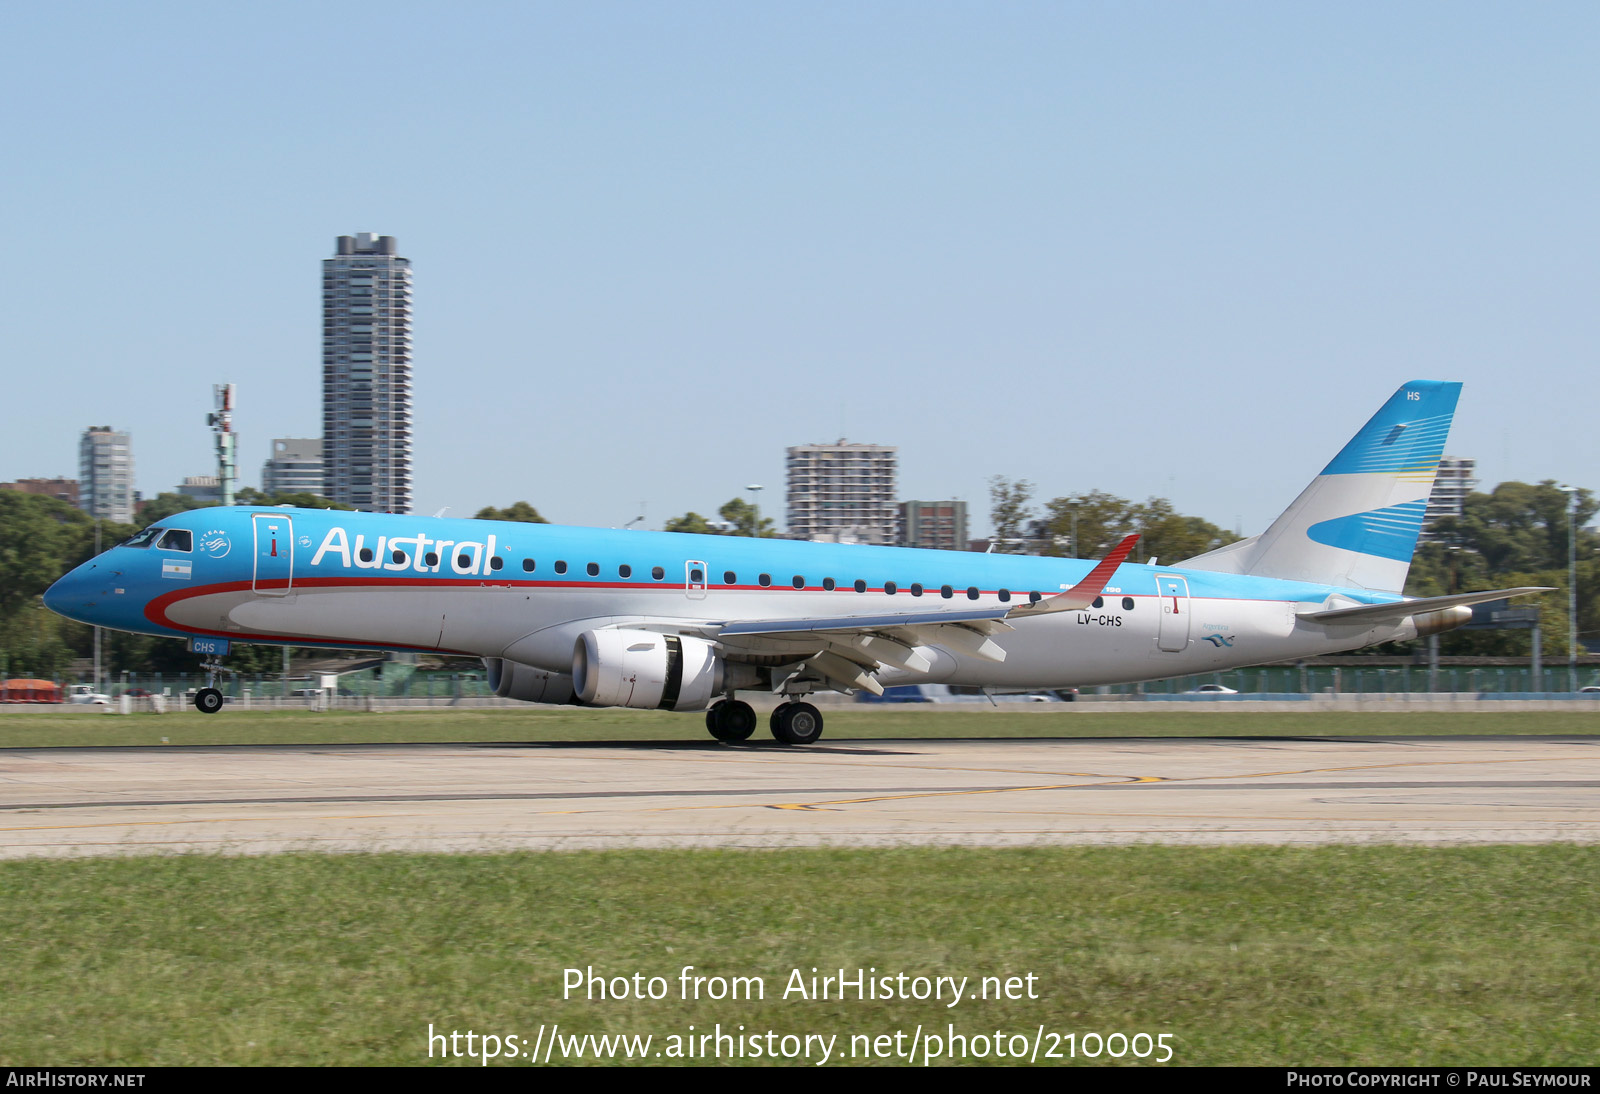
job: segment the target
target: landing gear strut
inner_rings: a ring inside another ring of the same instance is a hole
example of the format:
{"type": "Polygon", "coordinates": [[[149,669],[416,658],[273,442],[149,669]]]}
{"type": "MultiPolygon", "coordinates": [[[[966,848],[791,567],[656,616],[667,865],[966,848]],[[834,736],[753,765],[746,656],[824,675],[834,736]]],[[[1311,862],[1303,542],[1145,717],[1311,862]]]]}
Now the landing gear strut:
{"type": "Polygon", "coordinates": [[[816,707],[806,702],[790,701],[778,706],[772,713],[770,723],[772,735],[781,743],[802,745],[813,743],[821,737],[824,728],[822,716],[816,707]]]}
{"type": "Polygon", "coordinates": [[[201,663],[207,674],[207,686],[198,690],[194,696],[193,703],[200,712],[210,714],[218,713],[224,705],[224,698],[221,692],[214,686],[217,674],[222,668],[216,660],[208,660],[201,663]]]}
{"type": "Polygon", "coordinates": [[[729,742],[743,741],[751,736],[757,724],[756,714],[750,704],[734,699],[718,701],[706,711],[706,724],[711,735],[720,741],[729,742]]]}

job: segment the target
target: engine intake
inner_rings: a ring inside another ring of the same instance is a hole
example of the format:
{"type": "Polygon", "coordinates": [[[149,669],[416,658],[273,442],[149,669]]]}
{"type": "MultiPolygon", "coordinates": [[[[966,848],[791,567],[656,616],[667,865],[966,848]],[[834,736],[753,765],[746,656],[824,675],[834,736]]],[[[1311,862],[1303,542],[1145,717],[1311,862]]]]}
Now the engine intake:
{"type": "Polygon", "coordinates": [[[550,672],[502,658],[484,658],[483,662],[487,670],[489,684],[497,696],[528,702],[555,704],[571,704],[575,702],[572,676],[550,672]]]}
{"type": "Polygon", "coordinates": [[[586,705],[693,711],[704,709],[723,690],[725,661],[711,643],[697,638],[643,631],[614,629],[584,632],[574,645],[572,680],[579,700],[586,705]]]}

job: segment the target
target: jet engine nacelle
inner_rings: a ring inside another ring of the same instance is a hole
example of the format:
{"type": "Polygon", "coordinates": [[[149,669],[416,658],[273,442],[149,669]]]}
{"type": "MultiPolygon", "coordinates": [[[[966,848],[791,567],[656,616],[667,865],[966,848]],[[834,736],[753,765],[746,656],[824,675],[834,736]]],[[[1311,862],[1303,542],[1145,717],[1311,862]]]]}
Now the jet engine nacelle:
{"type": "Polygon", "coordinates": [[[711,643],[696,638],[636,630],[610,629],[584,632],[574,645],[572,677],[579,700],[586,705],[668,709],[678,711],[702,710],[723,690],[725,662],[711,643]]]}
{"type": "Polygon", "coordinates": [[[1457,605],[1432,612],[1422,613],[1412,617],[1418,637],[1424,637],[1457,628],[1471,622],[1473,613],[1469,606],[1457,605]]]}
{"type": "Polygon", "coordinates": [[[498,658],[484,658],[483,662],[487,670],[489,684],[497,696],[528,702],[555,704],[571,704],[575,702],[573,680],[569,675],[550,672],[509,660],[498,658]]]}

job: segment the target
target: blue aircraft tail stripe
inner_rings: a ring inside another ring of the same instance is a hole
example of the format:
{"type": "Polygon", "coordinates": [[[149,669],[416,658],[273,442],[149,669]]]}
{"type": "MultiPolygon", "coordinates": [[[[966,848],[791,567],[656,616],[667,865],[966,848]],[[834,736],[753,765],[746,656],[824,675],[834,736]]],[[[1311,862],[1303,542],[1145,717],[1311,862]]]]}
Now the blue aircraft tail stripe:
{"type": "Polygon", "coordinates": [[[1324,470],[1323,474],[1394,473],[1433,471],[1442,455],[1454,414],[1446,413],[1406,423],[1393,423],[1376,418],[1354,438],[1324,470]]]}
{"type": "Polygon", "coordinates": [[[1310,526],[1306,531],[1307,537],[1320,544],[1399,561],[1410,561],[1421,529],[1427,504],[1425,499],[1328,520],[1310,526]]]}

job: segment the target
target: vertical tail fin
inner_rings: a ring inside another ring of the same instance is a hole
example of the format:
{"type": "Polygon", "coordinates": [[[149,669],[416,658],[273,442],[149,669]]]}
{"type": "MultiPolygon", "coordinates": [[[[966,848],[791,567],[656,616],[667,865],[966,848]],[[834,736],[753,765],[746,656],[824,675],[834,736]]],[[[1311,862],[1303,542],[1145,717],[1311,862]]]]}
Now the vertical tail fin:
{"type": "Polygon", "coordinates": [[[1462,384],[1453,382],[1413,381],[1402,385],[1264,534],[1183,562],[1189,568],[1273,577],[1395,593],[1402,592],[1462,384]]]}

